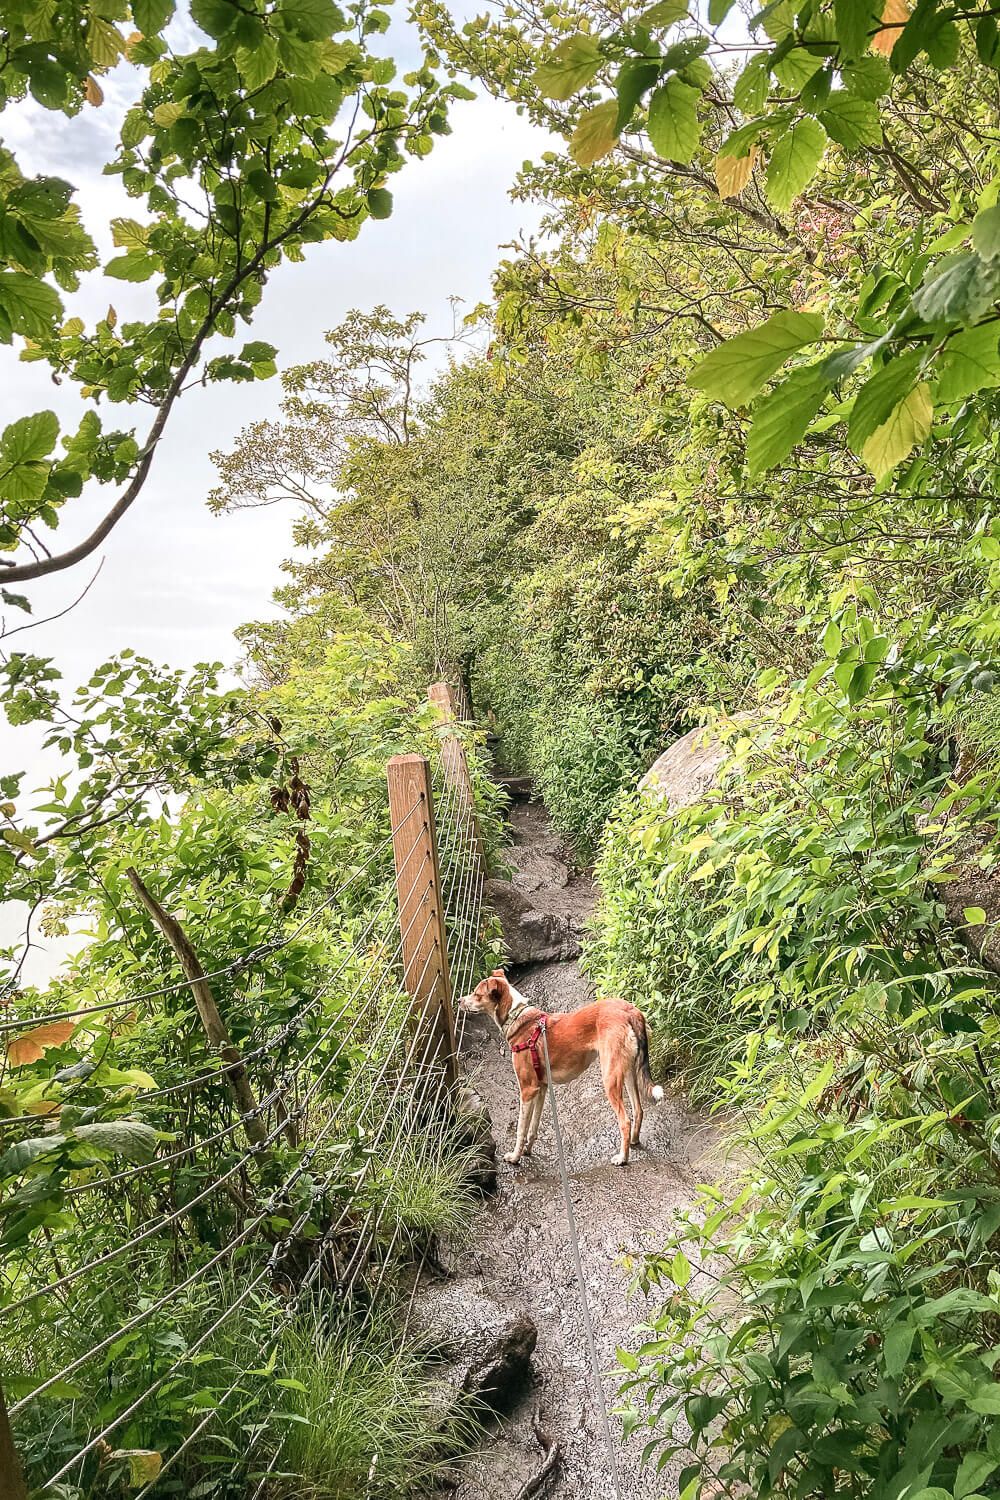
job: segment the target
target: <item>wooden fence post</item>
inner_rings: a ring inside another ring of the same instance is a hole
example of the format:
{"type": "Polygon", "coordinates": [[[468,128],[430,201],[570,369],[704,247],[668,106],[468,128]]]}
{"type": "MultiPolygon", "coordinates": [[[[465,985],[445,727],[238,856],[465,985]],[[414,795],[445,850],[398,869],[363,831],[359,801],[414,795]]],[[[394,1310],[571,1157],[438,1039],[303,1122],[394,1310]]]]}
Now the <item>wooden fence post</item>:
{"type": "MultiPolygon", "coordinates": [[[[463,821],[469,829],[471,843],[480,875],[485,879],[487,872],[485,849],[478,817],[465,747],[457,734],[453,732],[445,735],[441,745],[441,762],[446,783],[455,789],[457,803],[464,813],[463,821]]],[[[459,719],[455,694],[450,685],[439,681],[428,688],[428,698],[437,710],[440,719],[444,725],[455,725],[459,719]]]]}
{"type": "Polygon", "coordinates": [[[2,1388],[0,1385],[0,1500],[27,1500],[27,1490],[21,1466],[14,1444],[2,1388]]]}
{"type": "Polygon", "coordinates": [[[394,757],[387,764],[387,778],[401,933],[404,986],[412,1001],[416,1026],[430,1026],[435,1039],[432,1058],[442,1065],[449,1087],[457,1082],[456,1044],[443,905],[429,764],[426,758],[413,753],[394,757]]]}

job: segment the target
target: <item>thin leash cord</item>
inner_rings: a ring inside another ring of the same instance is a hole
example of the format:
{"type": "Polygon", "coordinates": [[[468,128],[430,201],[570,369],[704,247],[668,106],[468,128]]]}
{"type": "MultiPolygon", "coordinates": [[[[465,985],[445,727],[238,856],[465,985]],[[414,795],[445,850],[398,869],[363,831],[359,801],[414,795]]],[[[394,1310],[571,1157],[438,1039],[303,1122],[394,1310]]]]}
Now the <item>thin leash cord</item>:
{"type": "Polygon", "coordinates": [[[589,1355],[607,1451],[612,1487],[617,1500],[621,1500],[621,1489],[617,1450],[612,1433],[598,1361],[594,1330],[584,1276],[576,1224],[559,1123],[550,1064],[546,1027],[542,1025],[542,1040],[547,1084],[571,1249],[584,1320],[589,1355]]]}

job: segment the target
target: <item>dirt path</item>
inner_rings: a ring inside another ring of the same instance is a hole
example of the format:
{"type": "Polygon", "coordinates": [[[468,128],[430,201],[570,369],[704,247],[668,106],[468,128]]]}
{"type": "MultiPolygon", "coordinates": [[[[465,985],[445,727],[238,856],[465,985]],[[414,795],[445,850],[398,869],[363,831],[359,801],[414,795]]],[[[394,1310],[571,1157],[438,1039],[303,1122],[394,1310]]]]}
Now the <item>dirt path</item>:
{"type": "MultiPolygon", "coordinates": [[[[573,1269],[549,1107],[532,1157],[515,1167],[500,1162],[500,1191],[476,1222],[468,1254],[510,1306],[526,1306],[539,1327],[535,1364],[540,1383],[464,1462],[457,1500],[511,1500],[541,1463],[529,1420],[540,1397],[543,1424],[564,1446],[561,1472],[545,1491],[548,1500],[615,1500],[586,1353],[585,1331],[573,1269]]],[[[630,1274],[621,1261],[660,1245],[676,1210],[688,1204],[708,1165],[696,1166],[713,1144],[712,1130],[676,1100],[648,1109],[641,1147],[625,1169],[612,1165],[618,1130],[594,1067],[578,1082],[559,1088],[557,1098],[590,1305],[609,1410],[616,1403],[615,1351],[647,1313],[642,1298],[627,1296],[630,1274]]],[[[594,905],[594,885],[589,874],[570,879],[563,852],[540,803],[516,804],[512,814],[514,879],[541,910],[559,912],[582,924],[594,905]]],[[[517,1095],[509,1057],[494,1028],[478,1018],[465,1025],[461,1045],[463,1069],[489,1109],[501,1155],[513,1142],[517,1095]]],[[[511,975],[520,989],[547,1010],[568,1010],[594,997],[575,961],[527,967],[511,975]]],[[[653,1500],[676,1491],[671,1474],[639,1469],[640,1442],[618,1450],[622,1500],[653,1500]]],[[[621,1425],[611,1416],[616,1439],[621,1425]]]]}

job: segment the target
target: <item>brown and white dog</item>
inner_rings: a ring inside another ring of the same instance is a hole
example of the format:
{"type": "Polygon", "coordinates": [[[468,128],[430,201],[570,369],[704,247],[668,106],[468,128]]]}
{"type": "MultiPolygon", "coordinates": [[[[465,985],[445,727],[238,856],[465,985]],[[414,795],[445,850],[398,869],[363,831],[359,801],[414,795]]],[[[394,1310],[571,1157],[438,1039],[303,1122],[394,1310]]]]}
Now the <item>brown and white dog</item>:
{"type": "Polygon", "coordinates": [[[627,1164],[631,1146],[638,1145],[643,1118],[643,1099],[660,1102],[664,1090],[651,1079],[646,1024],[642,1011],[620,999],[604,999],[568,1013],[545,1014],[509,983],[502,970],[496,970],[458,1004],[467,1013],[483,1013],[495,1022],[511,1047],[513,1067],[520,1087],[520,1107],[515,1148],[504,1157],[511,1164],[532,1151],[541,1120],[547,1089],[544,1048],[547,1043],[552,1082],[559,1084],[576,1079],[599,1057],[604,1090],[621,1128],[621,1150],[614,1164],[627,1164]],[[625,1105],[626,1096],[631,1109],[631,1123],[625,1105]]]}

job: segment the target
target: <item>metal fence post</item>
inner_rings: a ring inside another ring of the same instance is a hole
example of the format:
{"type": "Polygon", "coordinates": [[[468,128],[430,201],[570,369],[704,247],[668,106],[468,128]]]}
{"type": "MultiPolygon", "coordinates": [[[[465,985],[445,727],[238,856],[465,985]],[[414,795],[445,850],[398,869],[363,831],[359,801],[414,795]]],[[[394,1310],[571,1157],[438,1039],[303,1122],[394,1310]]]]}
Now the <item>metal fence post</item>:
{"type": "Polygon", "coordinates": [[[435,1040],[433,1056],[443,1068],[449,1087],[457,1081],[456,1045],[446,935],[429,764],[424,756],[410,754],[393,757],[386,766],[402,946],[404,986],[413,1003],[414,1023],[431,1027],[435,1040]]]}

